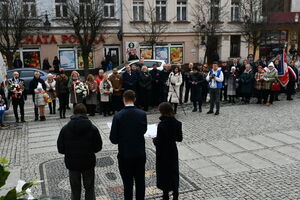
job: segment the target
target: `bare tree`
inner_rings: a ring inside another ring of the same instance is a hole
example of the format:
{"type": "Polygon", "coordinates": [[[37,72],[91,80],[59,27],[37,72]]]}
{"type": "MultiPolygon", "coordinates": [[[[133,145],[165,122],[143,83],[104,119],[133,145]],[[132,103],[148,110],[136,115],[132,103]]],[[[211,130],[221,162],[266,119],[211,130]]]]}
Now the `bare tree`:
{"type": "Polygon", "coordinates": [[[76,37],[77,37],[82,52],[82,56],[84,65],[84,72],[86,78],[89,71],[89,55],[93,50],[94,43],[96,39],[99,34],[103,34],[105,31],[105,27],[104,4],[104,0],[78,0],[67,0],[67,7],[68,17],[65,18],[65,22],[69,24],[72,28],[76,37]]]}
{"type": "Polygon", "coordinates": [[[205,62],[207,58],[208,63],[211,63],[211,58],[214,48],[216,40],[217,42],[216,33],[223,28],[223,22],[219,19],[223,19],[227,15],[226,8],[228,4],[228,0],[226,0],[226,3],[222,5],[221,4],[220,0],[200,0],[195,2],[192,7],[192,14],[193,20],[192,20],[195,33],[196,33],[199,40],[197,47],[200,48],[200,41],[202,36],[206,38],[206,42],[202,44],[206,47],[204,56],[203,61],[205,62]]]}
{"type": "Polygon", "coordinates": [[[149,1],[145,1],[145,5],[146,5],[144,10],[146,19],[143,22],[139,21],[135,21],[132,17],[131,21],[134,21],[138,23],[133,23],[133,27],[138,31],[143,38],[144,39],[144,43],[152,47],[152,60],[154,57],[154,48],[157,43],[158,43],[162,36],[168,29],[170,25],[170,23],[166,21],[161,20],[158,16],[159,14],[155,5],[151,4],[149,1]]]}
{"type": "Polygon", "coordinates": [[[14,55],[19,48],[24,34],[33,27],[33,22],[30,18],[25,15],[23,8],[23,0],[2,0],[0,4],[0,52],[6,57],[8,66],[9,69],[13,68],[13,63],[14,55]]]}
{"type": "Polygon", "coordinates": [[[241,29],[243,37],[248,44],[252,46],[254,57],[256,54],[257,48],[260,46],[263,41],[263,30],[266,24],[266,22],[263,17],[262,9],[264,0],[241,0],[240,3],[240,19],[241,23],[239,25],[241,29]]]}

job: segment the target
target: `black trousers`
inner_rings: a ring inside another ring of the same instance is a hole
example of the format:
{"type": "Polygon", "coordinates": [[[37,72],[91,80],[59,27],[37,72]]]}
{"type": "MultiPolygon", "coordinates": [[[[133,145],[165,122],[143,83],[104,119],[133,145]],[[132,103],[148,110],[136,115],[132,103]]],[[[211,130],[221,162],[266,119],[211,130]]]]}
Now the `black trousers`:
{"type": "Polygon", "coordinates": [[[162,101],[163,97],[162,98],[163,94],[163,89],[161,85],[154,83],[156,84],[152,84],[152,102],[151,102],[153,106],[158,106],[163,100],[162,101]]]}
{"type": "Polygon", "coordinates": [[[101,102],[102,110],[104,115],[109,115],[111,111],[111,102],[101,102]]]}
{"type": "Polygon", "coordinates": [[[162,94],[163,92],[162,97],[162,102],[167,102],[168,100],[168,96],[169,86],[165,85],[163,86],[163,90],[162,94]]]}
{"type": "Polygon", "coordinates": [[[61,116],[65,116],[66,110],[66,108],[68,104],[68,94],[60,94],[58,98],[59,98],[60,115],[61,116]]]}
{"type": "Polygon", "coordinates": [[[187,103],[188,101],[189,93],[191,89],[191,85],[189,83],[185,83],[185,91],[184,102],[187,103]]]}
{"type": "Polygon", "coordinates": [[[13,99],[12,101],[13,109],[15,117],[15,118],[18,122],[19,119],[18,112],[18,107],[20,108],[21,120],[24,120],[24,101],[20,100],[15,100],[13,99]]]}
{"type": "Polygon", "coordinates": [[[146,157],[142,157],[129,159],[120,158],[118,155],[119,169],[122,179],[124,187],[124,200],[132,200],[133,198],[133,187],[135,181],[136,193],[136,200],[144,200],[145,198],[145,169],[146,157]]]}
{"type": "Polygon", "coordinates": [[[81,198],[81,180],[83,181],[83,185],[85,190],[85,200],[94,200],[96,199],[95,194],[94,183],[95,178],[95,174],[94,167],[93,169],[82,171],[73,171],[69,170],[69,175],[71,190],[71,199],[74,200],[80,200],[81,198]]]}
{"type": "Polygon", "coordinates": [[[273,103],[275,96],[275,92],[270,90],[264,90],[263,93],[263,100],[264,98],[263,102],[265,105],[268,101],[270,104],[274,104],[273,103]]]}
{"type": "Polygon", "coordinates": [[[257,92],[257,99],[258,99],[257,103],[262,103],[262,101],[264,92],[261,88],[261,90],[256,90],[257,92]]]}
{"type": "Polygon", "coordinates": [[[215,104],[216,106],[216,111],[219,112],[220,108],[220,93],[221,89],[219,88],[213,88],[213,89],[211,88],[209,92],[210,92],[210,111],[213,111],[214,107],[215,104]]]}
{"type": "Polygon", "coordinates": [[[227,85],[226,85],[224,86],[223,87],[221,91],[220,98],[221,102],[224,96],[224,101],[227,101],[227,85]]]}
{"type": "Polygon", "coordinates": [[[96,104],[88,104],[86,105],[87,109],[89,115],[90,114],[92,116],[94,116],[96,111],[96,104]]]}

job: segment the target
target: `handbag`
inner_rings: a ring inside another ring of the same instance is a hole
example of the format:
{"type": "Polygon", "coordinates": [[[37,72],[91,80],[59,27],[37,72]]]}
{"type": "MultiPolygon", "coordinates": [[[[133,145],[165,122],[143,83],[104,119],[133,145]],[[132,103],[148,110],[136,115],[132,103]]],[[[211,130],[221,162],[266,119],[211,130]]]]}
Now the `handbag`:
{"type": "Polygon", "coordinates": [[[280,83],[278,82],[273,82],[271,87],[271,91],[278,92],[281,90],[280,83]]]}

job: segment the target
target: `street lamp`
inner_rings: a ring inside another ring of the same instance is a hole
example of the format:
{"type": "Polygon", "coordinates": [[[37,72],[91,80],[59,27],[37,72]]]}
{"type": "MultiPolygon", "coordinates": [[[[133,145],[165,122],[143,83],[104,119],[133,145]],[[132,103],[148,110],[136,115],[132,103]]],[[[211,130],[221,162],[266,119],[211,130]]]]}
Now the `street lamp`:
{"type": "Polygon", "coordinates": [[[50,29],[51,25],[50,21],[49,21],[47,12],[46,10],[45,19],[44,26],[47,31],[50,29]]]}

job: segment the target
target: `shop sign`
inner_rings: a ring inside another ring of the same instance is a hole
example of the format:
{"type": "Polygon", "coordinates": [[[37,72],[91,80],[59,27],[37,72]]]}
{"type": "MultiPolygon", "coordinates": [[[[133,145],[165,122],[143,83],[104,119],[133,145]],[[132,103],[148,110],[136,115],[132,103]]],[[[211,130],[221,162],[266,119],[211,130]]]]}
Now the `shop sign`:
{"type": "MultiPolygon", "coordinates": [[[[62,43],[63,44],[78,44],[79,42],[79,40],[76,36],[72,35],[62,34],[64,35],[25,35],[21,43],[23,45],[33,45],[52,44],[58,44],[58,41],[62,43]]],[[[97,44],[101,43],[101,42],[105,43],[105,40],[103,35],[99,35],[98,38],[97,36],[94,43],[97,44]]]]}

